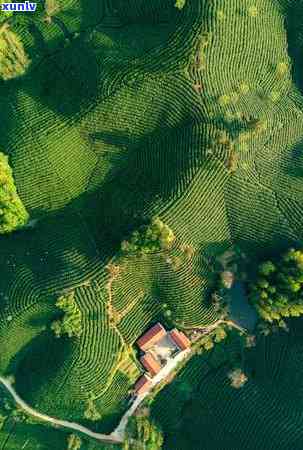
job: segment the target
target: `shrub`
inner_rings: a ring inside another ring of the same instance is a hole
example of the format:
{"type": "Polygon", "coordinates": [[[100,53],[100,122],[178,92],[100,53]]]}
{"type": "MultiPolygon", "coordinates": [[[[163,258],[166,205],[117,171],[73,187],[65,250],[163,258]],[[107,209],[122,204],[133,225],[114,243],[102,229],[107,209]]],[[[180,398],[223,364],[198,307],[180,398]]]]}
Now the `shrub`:
{"type": "Polygon", "coordinates": [[[244,386],[248,379],[246,375],[244,373],[240,368],[237,368],[228,373],[228,378],[229,378],[231,382],[231,386],[237,389],[238,389],[244,386]]]}
{"type": "Polygon", "coordinates": [[[275,262],[270,261],[266,261],[260,264],[256,280],[249,287],[250,292],[249,297],[251,302],[253,303],[262,319],[269,322],[277,321],[278,325],[285,328],[285,323],[282,318],[292,316],[297,317],[303,314],[303,300],[302,296],[303,288],[303,251],[299,250],[291,249],[275,262]]]}
{"type": "Polygon", "coordinates": [[[7,156],[0,152],[0,234],[9,233],[24,226],[28,222],[29,216],[17,192],[13,177],[12,170],[9,165],[7,156]]]}
{"type": "Polygon", "coordinates": [[[186,3],[186,0],[176,0],[175,5],[175,7],[179,9],[179,10],[183,9],[186,3]]]}
{"type": "Polygon", "coordinates": [[[250,17],[257,17],[259,13],[258,8],[254,5],[250,6],[248,9],[248,13],[250,17]]]}
{"type": "Polygon", "coordinates": [[[172,244],[175,239],[174,234],[170,228],[166,225],[158,218],[154,218],[149,225],[145,225],[134,231],[128,241],[123,241],[121,245],[121,249],[124,254],[140,254],[142,255],[162,250],[167,250],[172,244]]]}
{"type": "Polygon", "coordinates": [[[218,99],[218,102],[220,106],[225,106],[230,104],[231,103],[231,99],[229,95],[225,94],[221,95],[218,99]]]}
{"type": "Polygon", "coordinates": [[[15,78],[24,75],[30,64],[30,60],[26,54],[22,43],[17,34],[10,30],[8,24],[4,23],[0,28],[0,76],[3,80],[7,80],[15,78]]]}
{"type": "Polygon", "coordinates": [[[287,62],[279,62],[277,65],[276,69],[276,73],[278,77],[282,77],[288,72],[289,68],[289,66],[287,62]]]}
{"type": "Polygon", "coordinates": [[[62,296],[57,300],[56,305],[58,308],[64,312],[64,314],[62,318],[53,322],[50,328],[53,330],[56,337],[60,337],[64,334],[66,334],[70,337],[79,337],[82,333],[82,326],[81,321],[82,315],[80,310],[74,299],[74,292],[70,292],[66,297],[62,296]]]}
{"type": "Polygon", "coordinates": [[[140,450],[144,449],[155,450],[159,450],[162,448],[163,440],[163,436],[161,431],[157,425],[153,422],[149,420],[146,416],[142,415],[138,415],[136,416],[132,416],[129,420],[126,429],[126,437],[123,448],[125,450],[140,450]]]}
{"type": "Polygon", "coordinates": [[[94,394],[90,392],[89,395],[84,413],[84,417],[89,420],[95,421],[100,420],[102,416],[101,415],[97,409],[97,408],[94,401],[95,399],[94,394]]]}
{"type": "Polygon", "coordinates": [[[68,445],[67,450],[79,450],[81,447],[82,441],[80,437],[74,434],[70,434],[68,438],[68,445]]]}

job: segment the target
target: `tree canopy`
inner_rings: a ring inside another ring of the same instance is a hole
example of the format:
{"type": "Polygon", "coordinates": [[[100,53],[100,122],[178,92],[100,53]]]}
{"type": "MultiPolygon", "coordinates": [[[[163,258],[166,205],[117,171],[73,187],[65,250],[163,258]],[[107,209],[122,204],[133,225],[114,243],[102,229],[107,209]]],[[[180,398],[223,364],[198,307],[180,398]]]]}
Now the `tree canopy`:
{"type": "Polygon", "coordinates": [[[283,327],[284,323],[283,318],[288,317],[297,317],[303,314],[303,251],[292,248],[280,258],[272,261],[270,260],[262,262],[259,266],[256,281],[250,285],[250,300],[257,310],[262,319],[269,322],[278,321],[283,327]]]}
{"type": "Polygon", "coordinates": [[[162,250],[167,250],[172,244],[175,239],[175,236],[171,229],[158,218],[153,218],[150,224],[141,226],[139,229],[133,232],[128,241],[124,240],[121,245],[122,253],[127,254],[146,254],[162,250]]]}
{"type": "Polygon", "coordinates": [[[64,312],[64,314],[61,319],[53,321],[51,327],[56,337],[60,337],[66,333],[69,337],[79,337],[82,333],[82,324],[81,322],[82,318],[82,314],[74,298],[74,292],[70,292],[68,295],[64,296],[64,295],[59,298],[56,303],[57,307],[64,312]]]}
{"type": "MultiPolygon", "coordinates": [[[[2,21],[0,18],[0,79],[7,80],[15,78],[21,76],[25,74],[30,64],[30,61],[25,51],[22,43],[20,39],[16,33],[10,29],[9,24],[3,20],[9,16],[2,16],[2,21]]],[[[8,11],[6,14],[10,14],[8,11]]]]}
{"type": "Polygon", "coordinates": [[[159,427],[147,417],[142,415],[137,415],[131,417],[128,422],[126,429],[126,438],[124,443],[123,450],[161,450],[163,442],[163,436],[161,431],[159,427]]]}
{"type": "Polygon", "coordinates": [[[186,0],[176,0],[175,3],[175,7],[181,10],[182,9],[183,9],[186,3],[186,0]]]}
{"type": "Polygon", "coordinates": [[[72,435],[69,435],[67,443],[68,445],[67,450],[80,450],[82,442],[81,438],[75,434],[70,434],[72,435]]]}
{"type": "MultiPolygon", "coordinates": [[[[5,22],[11,15],[12,17],[13,12],[11,11],[2,11],[1,9],[0,14],[0,26],[1,24],[1,23],[5,22]]],[[[0,0],[0,8],[3,3],[7,3],[7,1],[5,0],[0,0]]]]}
{"type": "Polygon", "coordinates": [[[19,196],[14,182],[12,170],[9,165],[8,158],[6,155],[0,152],[0,234],[9,233],[24,226],[28,222],[29,216],[19,196]]]}

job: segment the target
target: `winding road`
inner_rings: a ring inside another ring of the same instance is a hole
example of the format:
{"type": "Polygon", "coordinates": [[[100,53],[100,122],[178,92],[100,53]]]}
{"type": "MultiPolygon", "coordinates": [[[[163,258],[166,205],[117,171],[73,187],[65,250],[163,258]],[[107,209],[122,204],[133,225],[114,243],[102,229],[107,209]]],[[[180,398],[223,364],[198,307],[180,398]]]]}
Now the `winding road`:
{"type": "Polygon", "coordinates": [[[93,439],[114,444],[123,443],[125,436],[125,430],[129,419],[134,413],[144,399],[156,385],[166,378],[173,370],[175,370],[179,363],[191,353],[190,348],[180,353],[165,366],[162,369],[152,380],[152,383],[149,391],[137,396],[128,409],[122,417],[116,429],[109,435],[94,432],[83,426],[77,423],[58,419],[39,412],[31,407],[21,398],[12,386],[8,379],[0,376],[0,384],[4,386],[16,403],[18,405],[28,414],[38,419],[58,426],[64,428],[82,433],[93,439]]]}
{"type": "Polygon", "coordinates": [[[20,397],[7,379],[0,377],[0,383],[3,385],[13,398],[16,403],[26,412],[30,415],[40,420],[51,423],[60,427],[67,428],[71,430],[81,432],[89,437],[100,441],[114,443],[122,443],[123,439],[109,435],[94,432],[83,426],[74,422],[64,421],[66,420],[60,420],[50,416],[44,414],[37,411],[31,407],[25,402],[20,397]]]}

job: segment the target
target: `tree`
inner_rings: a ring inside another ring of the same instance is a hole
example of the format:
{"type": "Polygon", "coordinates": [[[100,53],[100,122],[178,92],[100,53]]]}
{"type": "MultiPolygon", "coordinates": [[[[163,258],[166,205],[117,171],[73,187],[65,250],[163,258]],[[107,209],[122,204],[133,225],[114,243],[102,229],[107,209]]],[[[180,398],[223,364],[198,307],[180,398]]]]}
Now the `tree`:
{"type": "Polygon", "coordinates": [[[175,7],[179,9],[179,10],[183,9],[186,3],[186,0],[176,0],[175,5],[175,7]]]}
{"type": "Polygon", "coordinates": [[[131,416],[128,422],[126,429],[126,436],[123,448],[123,450],[161,450],[163,442],[163,436],[161,431],[159,427],[153,421],[149,420],[147,416],[141,415],[131,416]]]}
{"type": "Polygon", "coordinates": [[[228,377],[229,378],[231,382],[231,386],[237,389],[238,389],[244,386],[245,383],[247,382],[248,378],[240,368],[237,368],[229,372],[228,377]]]}
{"type": "Polygon", "coordinates": [[[17,192],[13,177],[12,169],[10,168],[7,156],[0,152],[0,234],[9,233],[22,227],[28,222],[29,216],[17,192]]]}
{"type": "Polygon", "coordinates": [[[85,410],[84,413],[84,417],[89,420],[95,421],[100,420],[102,416],[101,415],[98,410],[95,404],[95,397],[93,393],[91,391],[88,395],[88,397],[85,410]]]}
{"type": "Polygon", "coordinates": [[[264,261],[259,265],[255,281],[249,285],[249,299],[256,309],[261,318],[266,322],[275,323],[278,327],[288,329],[283,318],[288,317],[297,317],[303,314],[303,250],[291,249],[280,257],[275,259],[275,261],[264,261]]]}
{"type": "Polygon", "coordinates": [[[170,248],[175,239],[174,234],[171,229],[158,218],[157,217],[152,219],[150,225],[144,225],[137,230],[133,232],[128,241],[126,240],[122,242],[121,246],[121,250],[123,254],[133,254],[142,255],[162,250],[166,250],[170,248]]]}
{"type": "Polygon", "coordinates": [[[5,22],[1,24],[0,20],[0,76],[3,80],[7,80],[15,78],[21,76],[25,74],[30,64],[30,60],[25,52],[23,45],[20,39],[16,33],[10,30],[9,24],[5,22]]]}
{"type": "Polygon", "coordinates": [[[218,326],[214,331],[214,342],[217,343],[221,342],[223,340],[227,337],[227,335],[226,331],[225,331],[223,326],[218,326]]]}
{"type": "Polygon", "coordinates": [[[82,441],[80,437],[74,434],[70,434],[68,438],[68,445],[67,450],[78,450],[81,448],[82,442],[82,441]]]}
{"type": "Polygon", "coordinates": [[[66,334],[70,337],[79,337],[82,333],[82,314],[74,298],[74,292],[72,291],[66,296],[62,296],[57,300],[56,305],[64,314],[61,319],[52,322],[51,327],[56,337],[60,337],[64,334],[66,334]]]}

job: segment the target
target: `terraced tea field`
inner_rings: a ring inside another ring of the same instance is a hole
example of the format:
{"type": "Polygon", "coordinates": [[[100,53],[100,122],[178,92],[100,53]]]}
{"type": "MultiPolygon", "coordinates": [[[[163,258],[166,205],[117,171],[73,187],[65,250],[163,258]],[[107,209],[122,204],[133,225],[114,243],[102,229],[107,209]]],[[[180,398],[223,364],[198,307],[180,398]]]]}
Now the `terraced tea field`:
{"type": "MultiPolygon", "coordinates": [[[[37,410],[56,417],[80,423],[100,432],[112,432],[128,405],[127,401],[139,371],[135,342],[146,329],[158,321],[184,330],[211,325],[221,317],[208,300],[216,281],[214,258],[235,244],[246,253],[252,266],[260,259],[302,242],[303,197],[302,178],[303,100],[302,96],[303,6],[302,0],[187,0],[183,9],[176,8],[173,0],[57,0],[53,2],[39,1],[35,14],[17,13],[8,19],[10,30],[17,34],[31,63],[25,76],[8,80],[0,80],[0,151],[8,155],[19,196],[35,225],[0,237],[0,375],[14,375],[17,393],[37,410]],[[146,220],[157,215],[173,232],[176,238],[171,248],[140,257],[120,254],[121,243],[146,220]],[[72,291],[81,315],[82,334],[77,338],[55,338],[50,324],[60,316],[55,304],[59,296],[72,291]],[[86,413],[93,408],[99,419],[93,422],[86,413]],[[164,304],[172,312],[169,320],[164,316],[164,304]]],[[[211,368],[204,356],[194,358],[181,376],[197,395],[196,403],[187,408],[178,392],[179,381],[162,391],[153,408],[167,432],[165,449],[231,449],[298,450],[302,447],[300,403],[293,400],[300,390],[300,377],[290,381],[300,370],[300,339],[293,335],[259,342],[254,363],[256,375],[243,390],[232,392],[225,375],[224,352],[218,352],[218,368],[211,368]],[[251,433],[259,429],[267,416],[267,432],[255,437],[246,430],[250,422],[240,423],[241,412],[253,421],[251,433]],[[165,414],[169,410],[188,408],[184,417],[166,422],[165,414]],[[190,432],[181,435],[184,426],[190,432]],[[193,418],[192,407],[199,413],[193,418]]],[[[57,430],[50,430],[43,443],[38,436],[25,445],[27,435],[22,423],[1,432],[0,450],[60,448],[57,430]]]]}
{"type": "Polygon", "coordinates": [[[230,352],[232,348],[237,349],[237,342],[226,341],[223,354],[217,348],[208,356],[198,356],[191,360],[176,381],[162,391],[153,404],[152,413],[160,422],[167,434],[164,449],[226,449],[238,450],[243,449],[254,450],[258,448],[286,450],[290,449],[299,450],[302,446],[302,400],[301,389],[302,367],[302,318],[297,323],[293,323],[291,335],[284,333],[260,339],[256,347],[245,351],[244,370],[248,377],[248,382],[240,389],[232,388],[227,375],[230,369],[230,352]]]}

